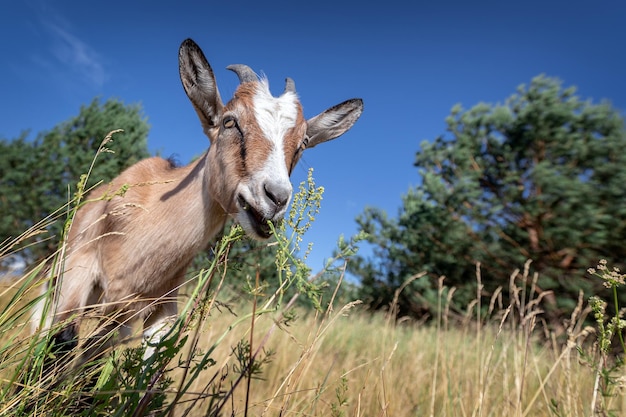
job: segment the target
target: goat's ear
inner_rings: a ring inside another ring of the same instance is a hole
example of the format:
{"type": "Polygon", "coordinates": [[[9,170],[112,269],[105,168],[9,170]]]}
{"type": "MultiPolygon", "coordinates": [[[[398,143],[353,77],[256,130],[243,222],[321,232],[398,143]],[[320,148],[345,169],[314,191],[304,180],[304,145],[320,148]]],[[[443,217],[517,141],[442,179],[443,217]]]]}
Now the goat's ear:
{"type": "Polygon", "coordinates": [[[338,137],[350,129],[360,116],[363,110],[363,101],[360,99],[351,99],[330,108],[307,121],[307,136],[310,137],[306,148],[311,148],[319,144],[338,137]]]}
{"type": "Polygon", "coordinates": [[[200,119],[205,133],[211,139],[209,134],[211,130],[218,125],[222,112],[223,106],[216,83],[213,71],[200,48],[192,39],[187,39],[181,43],[179,51],[179,67],[180,77],[184,88],[187,95],[191,101],[200,119]]]}

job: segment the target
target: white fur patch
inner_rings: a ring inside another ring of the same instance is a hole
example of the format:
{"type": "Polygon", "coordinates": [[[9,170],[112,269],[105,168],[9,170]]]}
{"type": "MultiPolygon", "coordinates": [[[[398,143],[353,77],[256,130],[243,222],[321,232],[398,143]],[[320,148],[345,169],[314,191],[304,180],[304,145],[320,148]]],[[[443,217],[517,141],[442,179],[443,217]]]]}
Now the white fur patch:
{"type": "Polygon", "coordinates": [[[273,144],[282,149],[282,143],[284,136],[287,131],[295,126],[298,112],[297,103],[297,97],[294,93],[288,92],[278,97],[273,97],[270,92],[267,80],[263,79],[259,84],[261,88],[258,89],[253,102],[256,118],[259,125],[264,134],[273,144]]]}
{"type": "Polygon", "coordinates": [[[273,145],[268,158],[260,173],[254,175],[274,182],[283,183],[285,187],[290,186],[288,168],[285,161],[284,144],[284,138],[287,132],[296,125],[298,113],[298,100],[296,94],[291,92],[287,92],[278,97],[273,97],[270,92],[267,80],[262,79],[253,100],[253,105],[256,118],[259,126],[264,135],[270,142],[273,145]]]}

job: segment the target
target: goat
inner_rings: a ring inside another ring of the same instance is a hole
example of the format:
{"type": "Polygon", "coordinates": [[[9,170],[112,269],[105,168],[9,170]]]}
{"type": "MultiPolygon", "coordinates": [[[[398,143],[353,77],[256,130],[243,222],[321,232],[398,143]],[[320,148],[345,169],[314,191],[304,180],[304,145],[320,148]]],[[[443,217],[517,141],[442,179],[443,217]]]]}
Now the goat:
{"type": "MultiPolygon", "coordinates": [[[[283,218],[292,195],[292,187],[289,177],[304,150],[340,136],[352,127],[362,113],[363,103],[361,99],[348,100],[330,108],[309,120],[305,119],[292,79],[287,78],[284,92],[278,98],[271,95],[267,79],[258,77],[248,66],[238,64],[226,67],[236,73],[240,82],[231,100],[225,106],[220,97],[213,71],[200,48],[192,39],[186,39],[179,48],[179,71],[183,87],[199,117],[204,132],[209,138],[210,146],[202,156],[187,166],[177,168],[163,158],[153,157],[134,164],[109,183],[92,190],[87,203],[77,211],[68,238],[65,259],[52,274],[57,280],[55,284],[55,305],[44,319],[41,303],[33,324],[49,329],[55,323],[73,320],[55,335],[56,341],[75,346],[81,311],[98,305],[104,317],[116,317],[103,326],[102,336],[119,327],[119,339],[130,336],[130,324],[137,317],[143,318],[143,340],[156,342],[166,334],[177,314],[176,296],[190,262],[222,229],[230,215],[250,237],[261,240],[269,238],[271,229],[267,222],[277,223],[283,218]],[[103,199],[125,185],[130,185],[124,195],[103,199]]],[[[148,347],[145,356],[150,356],[155,348],[148,347]]]]}

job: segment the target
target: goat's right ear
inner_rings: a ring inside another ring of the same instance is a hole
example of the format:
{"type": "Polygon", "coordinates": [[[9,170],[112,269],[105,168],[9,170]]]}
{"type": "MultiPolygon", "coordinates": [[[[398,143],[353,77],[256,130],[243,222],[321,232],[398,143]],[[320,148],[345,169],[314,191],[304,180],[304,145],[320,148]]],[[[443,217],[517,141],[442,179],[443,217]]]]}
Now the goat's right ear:
{"type": "Polygon", "coordinates": [[[186,93],[193,105],[201,121],[205,134],[211,139],[210,133],[211,129],[215,128],[219,123],[223,107],[216,83],[213,71],[203,53],[197,44],[192,39],[187,39],[181,43],[179,50],[179,70],[182,83],[186,93]]]}
{"type": "Polygon", "coordinates": [[[307,135],[309,139],[306,149],[311,148],[319,144],[338,137],[351,128],[361,115],[363,110],[363,101],[360,99],[351,99],[330,108],[307,121],[307,135]]]}

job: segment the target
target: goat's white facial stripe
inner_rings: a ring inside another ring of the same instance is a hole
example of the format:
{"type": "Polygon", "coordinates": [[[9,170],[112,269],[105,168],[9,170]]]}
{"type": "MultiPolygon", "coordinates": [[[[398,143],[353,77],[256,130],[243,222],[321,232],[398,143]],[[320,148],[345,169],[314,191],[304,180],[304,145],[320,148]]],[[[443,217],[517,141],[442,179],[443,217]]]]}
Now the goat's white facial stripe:
{"type": "Polygon", "coordinates": [[[279,181],[289,181],[289,176],[285,160],[283,147],[285,134],[296,125],[298,113],[297,100],[297,96],[293,93],[287,92],[279,97],[273,97],[270,92],[268,84],[266,80],[262,80],[254,98],[253,106],[257,122],[265,137],[270,141],[272,148],[267,162],[263,169],[265,175],[275,178],[280,178],[279,181]]]}
{"type": "Polygon", "coordinates": [[[257,93],[254,97],[254,109],[256,118],[260,128],[264,134],[274,145],[279,145],[282,149],[282,141],[286,132],[295,126],[298,113],[297,102],[297,98],[294,93],[288,92],[278,97],[273,97],[269,91],[267,81],[263,80],[260,84],[261,88],[257,89],[257,93]]]}

